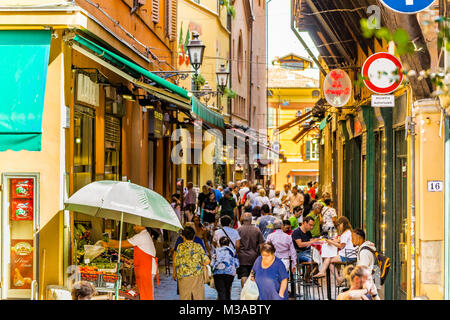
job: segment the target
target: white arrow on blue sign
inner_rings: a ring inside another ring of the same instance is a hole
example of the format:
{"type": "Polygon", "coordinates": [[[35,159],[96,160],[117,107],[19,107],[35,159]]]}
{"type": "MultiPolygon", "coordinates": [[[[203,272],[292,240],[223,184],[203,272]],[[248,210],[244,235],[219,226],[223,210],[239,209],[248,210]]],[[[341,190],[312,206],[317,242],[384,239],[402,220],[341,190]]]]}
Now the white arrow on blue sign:
{"type": "Polygon", "coordinates": [[[435,0],[381,0],[386,6],[395,11],[402,13],[411,14],[419,12],[426,9],[432,5],[434,1],[435,0]]]}

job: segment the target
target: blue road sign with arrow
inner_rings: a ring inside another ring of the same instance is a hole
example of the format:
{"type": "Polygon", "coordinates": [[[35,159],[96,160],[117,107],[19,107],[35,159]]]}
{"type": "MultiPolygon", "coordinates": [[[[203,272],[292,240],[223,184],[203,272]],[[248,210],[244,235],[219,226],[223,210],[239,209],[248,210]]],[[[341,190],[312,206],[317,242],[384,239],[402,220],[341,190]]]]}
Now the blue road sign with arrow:
{"type": "Polygon", "coordinates": [[[434,1],[435,0],[381,0],[386,6],[393,10],[401,13],[410,14],[419,12],[426,9],[432,5],[434,1]]]}

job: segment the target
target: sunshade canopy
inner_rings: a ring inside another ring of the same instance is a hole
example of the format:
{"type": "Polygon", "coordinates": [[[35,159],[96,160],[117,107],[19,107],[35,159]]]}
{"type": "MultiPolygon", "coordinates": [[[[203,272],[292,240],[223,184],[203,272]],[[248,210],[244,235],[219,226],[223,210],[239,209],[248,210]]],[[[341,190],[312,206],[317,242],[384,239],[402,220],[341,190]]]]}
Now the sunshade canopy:
{"type": "Polygon", "coordinates": [[[124,212],[123,221],[132,224],[175,231],[177,231],[182,228],[179,220],[175,212],[169,203],[159,194],[151,190],[129,182],[111,181],[106,180],[94,182],[82,188],[74,194],[65,202],[67,210],[83,213],[92,216],[121,221],[121,212],[124,212]]]}

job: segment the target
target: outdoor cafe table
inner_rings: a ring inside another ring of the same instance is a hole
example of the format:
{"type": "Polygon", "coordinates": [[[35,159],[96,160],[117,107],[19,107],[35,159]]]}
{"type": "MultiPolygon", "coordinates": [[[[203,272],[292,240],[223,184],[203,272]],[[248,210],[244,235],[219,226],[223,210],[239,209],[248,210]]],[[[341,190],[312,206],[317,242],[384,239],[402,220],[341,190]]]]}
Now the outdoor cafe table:
{"type": "MultiPolygon", "coordinates": [[[[311,244],[311,247],[315,249],[319,252],[321,259],[326,258],[330,258],[334,257],[338,255],[338,252],[337,247],[328,244],[327,242],[323,241],[318,241],[311,244]]],[[[330,268],[327,268],[326,272],[327,292],[327,296],[328,300],[332,300],[331,295],[331,279],[330,268]]]]}

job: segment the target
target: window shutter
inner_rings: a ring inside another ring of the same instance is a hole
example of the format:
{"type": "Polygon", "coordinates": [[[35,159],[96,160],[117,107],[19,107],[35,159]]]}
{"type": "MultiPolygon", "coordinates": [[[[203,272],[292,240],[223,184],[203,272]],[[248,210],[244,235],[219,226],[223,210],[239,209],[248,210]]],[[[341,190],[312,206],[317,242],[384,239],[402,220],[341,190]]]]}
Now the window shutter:
{"type": "Polygon", "coordinates": [[[174,41],[176,39],[177,31],[177,0],[166,0],[166,27],[167,37],[168,37],[170,41],[174,41]]]}
{"type": "Polygon", "coordinates": [[[306,143],[306,160],[310,160],[311,147],[311,143],[312,142],[308,141],[306,143]]]}
{"type": "Polygon", "coordinates": [[[152,21],[155,23],[159,23],[159,0],[152,0],[151,13],[152,21]]]}

